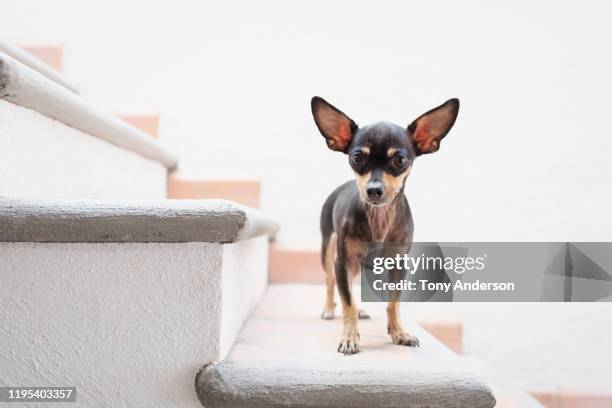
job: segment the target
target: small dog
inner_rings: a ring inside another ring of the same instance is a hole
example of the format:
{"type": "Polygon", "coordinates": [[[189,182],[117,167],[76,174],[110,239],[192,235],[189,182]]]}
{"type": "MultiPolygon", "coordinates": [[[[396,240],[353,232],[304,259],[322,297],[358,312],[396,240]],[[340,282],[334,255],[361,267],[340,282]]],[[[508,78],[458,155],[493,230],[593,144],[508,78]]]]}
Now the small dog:
{"type": "MultiPolygon", "coordinates": [[[[360,128],[352,119],[320,97],[313,97],[311,103],[312,113],[316,124],[331,150],[342,152],[348,156],[349,164],[356,176],[356,181],[349,181],[340,186],[327,198],[322,209],[320,224],[322,235],[322,260],[327,282],[326,300],[322,315],[322,319],[333,319],[335,306],[334,297],[334,285],[336,284],[341,299],[343,311],[343,333],[337,352],[349,355],[359,352],[359,335],[356,320],[370,317],[358,308],[351,291],[353,277],[359,274],[367,243],[384,242],[403,245],[409,249],[413,236],[413,222],[410,209],[404,193],[406,179],[417,156],[438,151],[441,141],[453,126],[459,111],[459,99],[452,99],[420,116],[406,128],[388,122],[380,122],[360,128]]],[[[388,331],[394,344],[419,347],[419,340],[403,330],[399,321],[399,302],[393,300],[387,304],[388,331]]]]}

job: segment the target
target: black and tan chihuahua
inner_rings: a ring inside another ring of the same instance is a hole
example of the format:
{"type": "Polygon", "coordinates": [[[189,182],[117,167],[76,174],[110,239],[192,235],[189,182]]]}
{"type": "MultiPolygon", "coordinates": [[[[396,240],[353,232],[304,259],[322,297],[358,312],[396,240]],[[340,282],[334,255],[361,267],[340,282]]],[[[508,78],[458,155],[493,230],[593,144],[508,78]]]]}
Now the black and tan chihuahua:
{"type": "MultiPolygon", "coordinates": [[[[337,352],[349,355],[359,352],[359,336],[357,321],[369,317],[359,309],[351,290],[353,277],[360,273],[361,264],[368,243],[383,242],[403,245],[409,249],[413,236],[413,222],[410,209],[404,193],[404,186],[415,158],[420,155],[438,151],[441,142],[453,125],[459,112],[459,99],[452,99],[420,116],[406,128],[391,123],[381,122],[359,128],[353,120],[320,97],[313,97],[311,103],[312,112],[316,124],[331,149],[348,155],[349,163],[356,176],[356,181],[349,181],[340,186],[327,198],[322,209],[320,224],[322,235],[322,261],[327,277],[327,292],[322,319],[334,319],[334,285],[337,285],[343,308],[343,334],[337,352]]],[[[419,347],[418,339],[404,331],[399,322],[399,301],[390,301],[387,307],[388,331],[394,344],[419,347]]]]}

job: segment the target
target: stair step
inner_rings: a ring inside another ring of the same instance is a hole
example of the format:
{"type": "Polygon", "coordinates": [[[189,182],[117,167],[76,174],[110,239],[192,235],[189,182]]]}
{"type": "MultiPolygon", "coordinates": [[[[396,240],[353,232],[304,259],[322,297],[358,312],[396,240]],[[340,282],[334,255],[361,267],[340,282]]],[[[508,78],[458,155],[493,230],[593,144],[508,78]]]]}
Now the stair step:
{"type": "MultiPolygon", "coordinates": [[[[271,284],[289,284],[294,283],[323,284],[325,280],[325,273],[322,268],[319,251],[303,249],[288,248],[271,244],[269,262],[269,280],[271,284]]],[[[417,321],[421,326],[438,340],[457,354],[463,354],[463,329],[462,322],[458,319],[437,319],[427,318],[417,321]]]]}
{"type": "Polygon", "coordinates": [[[129,114],[119,115],[119,117],[131,125],[137,128],[155,138],[159,138],[159,115],[156,113],[145,113],[141,114],[129,114]]]}
{"type": "Polygon", "coordinates": [[[177,199],[224,199],[236,202],[254,208],[260,208],[260,196],[261,192],[260,181],[256,180],[239,179],[233,180],[195,180],[185,179],[175,176],[171,176],[168,182],[168,198],[177,199]]]}
{"type": "Polygon", "coordinates": [[[323,304],[324,288],[317,285],[270,285],[260,304],[247,322],[228,358],[221,362],[203,367],[196,379],[196,390],[201,401],[205,407],[228,406],[240,407],[255,406],[279,407],[284,406],[319,407],[345,406],[358,407],[414,407],[432,406],[441,407],[493,407],[495,402],[490,390],[481,378],[466,366],[462,364],[462,360],[416,324],[410,322],[404,326],[421,340],[421,348],[415,348],[393,345],[386,331],[385,303],[369,303],[363,306],[373,319],[359,321],[361,352],[351,356],[344,356],[336,351],[342,328],[340,317],[330,321],[320,319],[319,314],[323,304]]]}
{"type": "Polygon", "coordinates": [[[462,356],[461,358],[464,364],[480,375],[490,387],[497,402],[496,408],[545,408],[545,406],[522,389],[513,384],[508,382],[506,378],[501,377],[498,370],[493,369],[489,364],[475,357],[469,356],[462,356]]]}
{"type": "Polygon", "coordinates": [[[69,384],[79,389],[79,405],[95,407],[192,407],[198,404],[193,389],[193,375],[201,363],[215,361],[225,357],[242,325],[264,292],[267,278],[268,238],[274,234],[278,226],[274,220],[257,210],[223,200],[25,200],[0,197],[0,298],[2,302],[1,382],[36,384],[69,384]],[[114,392],[100,392],[101,383],[106,387],[114,392]],[[56,324],[45,324],[53,316],[57,317],[56,324]]]}
{"type": "Polygon", "coordinates": [[[167,243],[200,242],[227,243],[258,236],[265,233],[273,237],[278,227],[276,222],[257,210],[224,200],[129,200],[107,199],[17,199],[0,197],[0,242],[70,242],[77,243],[128,242],[167,243]]]}
{"type": "Polygon", "coordinates": [[[28,44],[19,46],[24,50],[45,63],[56,70],[59,71],[63,70],[64,64],[64,49],[62,44],[28,44]]]}

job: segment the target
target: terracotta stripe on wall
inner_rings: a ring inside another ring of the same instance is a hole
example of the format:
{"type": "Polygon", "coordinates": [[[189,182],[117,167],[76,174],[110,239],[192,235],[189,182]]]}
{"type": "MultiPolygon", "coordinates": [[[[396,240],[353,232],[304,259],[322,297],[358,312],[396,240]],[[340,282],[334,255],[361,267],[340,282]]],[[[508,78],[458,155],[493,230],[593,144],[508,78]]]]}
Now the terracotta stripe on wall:
{"type": "Polygon", "coordinates": [[[133,126],[139,129],[157,139],[159,135],[159,115],[154,113],[150,114],[139,114],[119,115],[119,117],[133,126]]]}
{"type": "Polygon", "coordinates": [[[297,283],[320,284],[325,283],[325,273],[322,267],[320,259],[319,251],[283,248],[273,245],[270,247],[269,268],[269,277],[270,283],[297,283]]]}
{"type": "Polygon", "coordinates": [[[254,208],[260,208],[260,182],[256,180],[187,180],[171,176],[168,182],[168,198],[179,199],[210,199],[214,198],[230,200],[254,208]]]}
{"type": "Polygon", "coordinates": [[[437,339],[457,354],[463,354],[463,328],[461,320],[437,320],[423,319],[418,321],[420,325],[437,339]]]}
{"type": "Polygon", "coordinates": [[[19,46],[26,51],[47,64],[53,68],[59,71],[63,70],[63,60],[64,54],[63,45],[59,44],[55,45],[39,45],[29,44],[19,46]]]}

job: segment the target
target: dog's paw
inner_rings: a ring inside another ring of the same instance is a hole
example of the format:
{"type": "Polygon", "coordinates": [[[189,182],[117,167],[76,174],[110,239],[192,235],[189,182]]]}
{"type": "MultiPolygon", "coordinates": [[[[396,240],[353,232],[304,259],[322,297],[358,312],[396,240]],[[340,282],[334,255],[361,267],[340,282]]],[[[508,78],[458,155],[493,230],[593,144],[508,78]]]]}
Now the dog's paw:
{"type": "Polygon", "coordinates": [[[358,318],[362,320],[367,320],[371,319],[370,315],[368,313],[361,309],[359,309],[358,312],[358,318]]]}
{"type": "Polygon", "coordinates": [[[358,335],[351,338],[343,338],[340,343],[338,347],[338,352],[343,354],[347,356],[358,353],[360,351],[359,346],[359,337],[358,335]]]}
{"type": "Polygon", "coordinates": [[[413,347],[420,347],[420,343],[418,339],[414,336],[410,335],[405,332],[400,330],[400,331],[390,332],[393,343],[397,345],[401,345],[413,347]]]}
{"type": "Polygon", "coordinates": [[[321,314],[321,319],[326,320],[332,320],[334,317],[334,308],[324,308],[323,312],[321,314]]]}

